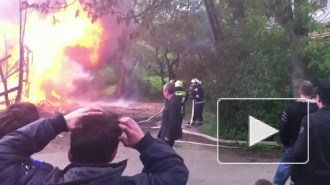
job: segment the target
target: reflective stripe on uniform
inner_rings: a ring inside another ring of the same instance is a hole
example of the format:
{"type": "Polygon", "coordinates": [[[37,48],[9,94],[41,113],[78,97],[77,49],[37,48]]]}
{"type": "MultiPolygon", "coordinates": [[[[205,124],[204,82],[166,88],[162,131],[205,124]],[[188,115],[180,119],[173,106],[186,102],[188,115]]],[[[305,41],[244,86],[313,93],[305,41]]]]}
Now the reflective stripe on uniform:
{"type": "Polygon", "coordinates": [[[184,91],[177,91],[176,90],[175,95],[180,96],[186,96],[186,92],[184,91]]]}
{"type": "Polygon", "coordinates": [[[187,98],[185,98],[187,93],[184,91],[177,91],[176,90],[175,95],[178,96],[182,97],[182,102],[180,103],[184,103],[186,99],[187,98]]]}

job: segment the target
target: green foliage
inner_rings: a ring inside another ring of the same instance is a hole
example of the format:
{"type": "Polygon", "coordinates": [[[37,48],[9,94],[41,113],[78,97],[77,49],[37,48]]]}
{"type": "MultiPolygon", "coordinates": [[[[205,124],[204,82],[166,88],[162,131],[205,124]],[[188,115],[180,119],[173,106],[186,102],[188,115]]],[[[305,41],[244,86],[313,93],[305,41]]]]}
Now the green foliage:
{"type": "MultiPolygon", "coordinates": [[[[161,91],[162,85],[161,67],[163,67],[166,78],[169,72],[164,55],[170,60],[174,60],[179,53],[180,61],[173,69],[177,79],[183,79],[189,81],[193,78],[198,78],[203,81],[208,106],[204,117],[206,124],[200,130],[216,137],[216,107],[215,103],[219,98],[234,97],[245,98],[249,97],[260,98],[277,98],[292,97],[292,65],[290,49],[290,34],[296,34],[300,40],[298,47],[310,79],[314,82],[324,79],[330,79],[330,43],[329,39],[311,39],[307,33],[316,32],[322,33],[327,31],[323,25],[315,21],[312,16],[317,7],[306,1],[293,4],[289,1],[279,0],[272,1],[264,0],[244,0],[244,15],[239,21],[235,23],[233,10],[228,1],[216,1],[216,8],[219,13],[219,22],[224,36],[219,47],[214,47],[213,37],[202,1],[194,2],[197,4],[189,5],[190,1],[182,1],[174,0],[165,6],[151,18],[148,29],[138,29],[139,36],[133,48],[134,57],[139,61],[140,75],[144,81],[151,84],[153,92],[161,91]],[[276,17],[277,24],[270,24],[270,18],[276,17]]],[[[280,115],[288,102],[248,104],[240,103],[226,105],[220,116],[222,120],[219,129],[219,136],[224,139],[230,139],[247,140],[247,112],[277,128],[280,115]]],[[[270,138],[271,141],[278,138],[270,138]]]]}
{"type": "Polygon", "coordinates": [[[252,145],[254,146],[248,148],[248,150],[254,151],[258,151],[269,152],[276,150],[277,151],[281,151],[284,149],[280,146],[267,145],[265,144],[259,143],[255,145],[252,145]]]}
{"type": "Polygon", "coordinates": [[[115,92],[115,91],[117,87],[118,86],[110,86],[104,90],[104,94],[110,95],[115,92]]]}
{"type": "MultiPolygon", "coordinates": [[[[217,138],[217,119],[216,115],[212,112],[211,113],[207,107],[204,112],[204,122],[207,124],[204,124],[201,128],[201,132],[205,133],[215,138],[217,138]]],[[[189,114],[186,114],[186,117],[190,118],[191,117],[190,112],[192,111],[188,109],[185,111],[189,114]]]]}
{"type": "Polygon", "coordinates": [[[311,73],[315,75],[314,77],[315,79],[326,80],[330,80],[329,74],[330,72],[330,39],[319,39],[303,38],[305,39],[301,39],[301,43],[302,47],[300,51],[303,56],[308,59],[308,68],[310,69],[311,73]]]}
{"type": "MultiPolygon", "coordinates": [[[[163,87],[161,79],[159,76],[151,76],[144,78],[144,81],[150,83],[152,86],[152,93],[162,92],[163,87]]],[[[169,78],[165,79],[168,80],[168,79],[169,78]]]]}
{"type": "Polygon", "coordinates": [[[310,32],[315,32],[313,31],[322,32],[326,29],[325,28],[322,24],[318,23],[316,20],[315,21],[311,15],[317,10],[317,7],[306,1],[299,5],[295,10],[295,18],[294,27],[297,28],[305,28],[310,32]]]}
{"type": "Polygon", "coordinates": [[[105,85],[111,85],[115,84],[119,81],[120,75],[114,66],[111,66],[103,68],[98,71],[96,79],[97,77],[100,81],[101,79],[105,85]]]}
{"type": "MultiPolygon", "coordinates": [[[[231,139],[247,141],[248,139],[248,120],[250,115],[259,119],[265,122],[273,127],[278,128],[279,122],[280,117],[288,102],[286,101],[276,101],[262,100],[256,101],[242,100],[232,101],[224,100],[219,102],[219,136],[224,139],[231,139]]],[[[269,140],[274,140],[274,138],[269,138],[269,140]]]]}

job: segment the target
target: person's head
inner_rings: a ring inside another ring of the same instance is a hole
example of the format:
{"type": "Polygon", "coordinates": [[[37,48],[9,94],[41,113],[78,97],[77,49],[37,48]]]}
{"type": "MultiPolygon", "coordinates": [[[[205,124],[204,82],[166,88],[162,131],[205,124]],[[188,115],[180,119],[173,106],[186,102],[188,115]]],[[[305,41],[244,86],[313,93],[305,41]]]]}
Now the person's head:
{"type": "Polygon", "coordinates": [[[39,113],[36,106],[35,105],[31,103],[24,102],[22,103],[16,103],[11,105],[6,109],[0,113],[0,138],[1,138],[10,133],[22,127],[39,119],[39,113]]]}
{"type": "Polygon", "coordinates": [[[191,84],[194,85],[198,85],[199,84],[199,80],[196,78],[195,78],[191,80],[191,84]]]}
{"type": "Polygon", "coordinates": [[[202,84],[202,81],[201,81],[196,78],[194,78],[194,80],[193,78],[191,82],[192,86],[198,86],[202,84]]]}
{"type": "Polygon", "coordinates": [[[163,90],[163,94],[165,98],[170,99],[175,93],[175,84],[172,83],[168,83],[164,85],[163,90]]]}
{"type": "Polygon", "coordinates": [[[104,164],[112,161],[116,155],[119,143],[119,137],[121,136],[122,132],[119,126],[119,119],[117,115],[113,113],[109,112],[105,112],[101,115],[88,116],[81,119],[80,123],[81,127],[71,132],[69,156],[69,161],[76,163],[85,163],[104,164]]]}
{"type": "Polygon", "coordinates": [[[317,88],[317,95],[316,99],[318,106],[318,107],[322,108],[323,107],[329,107],[330,105],[330,82],[323,82],[319,83],[319,84],[317,88]]]}
{"type": "Polygon", "coordinates": [[[255,184],[256,185],[273,185],[270,181],[263,179],[258,180],[255,184]]]}
{"type": "Polygon", "coordinates": [[[299,93],[301,98],[311,99],[313,95],[313,88],[314,88],[312,83],[309,81],[303,81],[299,86],[299,93]]]}

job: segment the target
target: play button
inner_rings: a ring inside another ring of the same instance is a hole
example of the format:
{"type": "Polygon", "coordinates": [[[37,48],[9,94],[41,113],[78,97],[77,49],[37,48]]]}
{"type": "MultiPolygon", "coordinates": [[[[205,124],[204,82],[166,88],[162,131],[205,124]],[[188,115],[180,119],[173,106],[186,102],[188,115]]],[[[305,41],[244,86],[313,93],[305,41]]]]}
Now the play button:
{"type": "Polygon", "coordinates": [[[278,131],[278,130],[270,126],[255,118],[251,116],[249,116],[249,145],[250,147],[267,138],[277,133],[278,131]]]}

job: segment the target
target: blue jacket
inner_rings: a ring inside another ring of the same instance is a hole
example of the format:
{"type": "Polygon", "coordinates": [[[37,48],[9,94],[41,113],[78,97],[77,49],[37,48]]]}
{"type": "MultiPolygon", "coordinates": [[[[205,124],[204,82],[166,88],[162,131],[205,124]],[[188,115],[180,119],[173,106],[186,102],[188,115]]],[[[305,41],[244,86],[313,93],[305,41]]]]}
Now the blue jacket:
{"type": "Polygon", "coordinates": [[[44,184],[79,185],[102,185],[106,184],[117,185],[163,185],[167,184],[180,185],[186,185],[189,172],[180,156],[168,145],[159,139],[154,139],[151,135],[147,134],[135,147],[141,154],[140,158],[145,168],[145,173],[140,173],[133,176],[123,176],[122,174],[126,167],[126,161],[114,164],[95,165],[91,164],[70,164],[63,170],[54,167],[50,164],[46,163],[42,164],[29,160],[31,155],[40,151],[61,132],[66,131],[66,123],[62,115],[52,119],[42,119],[28,125],[6,136],[0,140],[0,185],[40,185],[44,184]]]}

